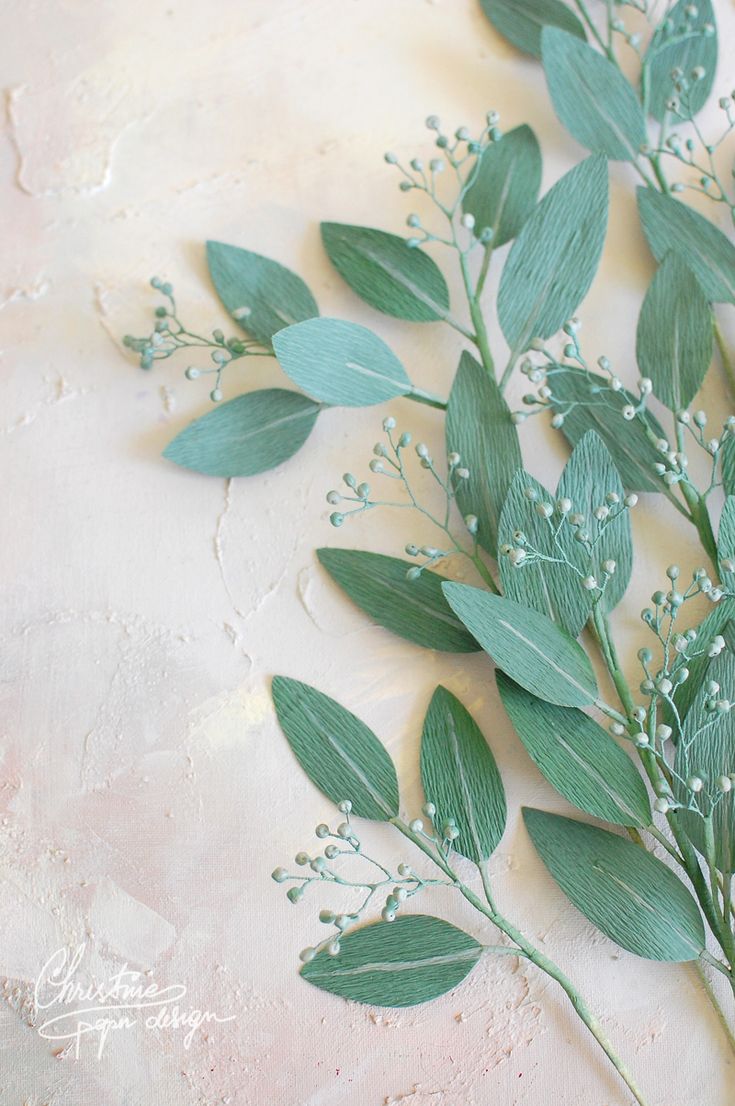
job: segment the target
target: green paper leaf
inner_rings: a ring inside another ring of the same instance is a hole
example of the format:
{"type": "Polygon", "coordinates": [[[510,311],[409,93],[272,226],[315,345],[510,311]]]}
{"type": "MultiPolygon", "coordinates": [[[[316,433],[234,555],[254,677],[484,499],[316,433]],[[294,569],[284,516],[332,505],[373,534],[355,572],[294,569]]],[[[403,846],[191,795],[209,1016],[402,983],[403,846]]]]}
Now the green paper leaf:
{"type": "Polygon", "coordinates": [[[661,460],[654,443],[656,439],[668,437],[659,422],[646,410],[644,423],[638,418],[628,422],[623,419],[622,410],[628,404],[636,404],[639,400],[624,389],[614,393],[608,389],[609,380],[591,372],[583,377],[579,372],[556,371],[553,377],[554,410],[564,414],[563,433],[572,446],[576,445],[589,430],[595,430],[609,450],[626,490],[637,491],[661,492],[664,486],[654,473],[653,465],[661,460]],[[602,386],[606,389],[603,394],[598,391],[602,386]]]}
{"type": "Polygon", "coordinates": [[[463,198],[463,210],[474,216],[477,233],[484,228],[492,228],[494,233],[490,244],[495,248],[502,246],[517,235],[535,207],[541,182],[542,164],[541,154],[537,138],[529,126],[522,125],[503,135],[500,140],[487,146],[482,155],[471,186],[463,198]]]}
{"type": "Polygon", "coordinates": [[[679,254],[671,251],[665,257],[649,287],[639,315],[636,339],[636,356],[642,375],[650,377],[656,397],[673,411],[688,407],[701,386],[712,358],[713,336],[713,320],[712,311],[697,279],[679,254]]]}
{"type": "Polygon", "coordinates": [[[183,467],[208,475],[224,477],[251,476],[276,467],[299,450],[311,432],[322,405],[297,392],[281,389],[266,389],[245,394],[218,406],[189,425],[166,446],[163,456],[183,467]]]}
{"type": "Polygon", "coordinates": [[[493,755],[474,719],[456,697],[440,685],[434,693],[425,719],[421,741],[420,770],[425,799],[436,806],[435,824],[441,829],[450,818],[455,820],[459,834],[452,844],[455,850],[478,865],[491,856],[500,842],[505,828],[507,812],[503,784],[493,755]]]}
{"type": "Polygon", "coordinates": [[[541,32],[545,26],[556,26],[582,39],[586,37],[584,27],[576,15],[560,0],[481,0],[481,6],[487,18],[500,33],[521,51],[537,58],[541,58],[541,32]]]}
{"type": "Polygon", "coordinates": [[[328,318],[314,318],[287,328],[274,335],[274,350],[284,372],[312,397],[334,406],[371,406],[410,392],[412,386],[401,363],[384,342],[367,328],[346,321],[328,318]]]}
{"type": "Polygon", "coordinates": [[[646,786],[633,761],[606,730],[579,709],[551,705],[516,684],[501,672],[496,672],[496,680],[502,702],[517,733],[530,756],[549,783],[572,804],[584,812],[612,823],[627,826],[648,827],[652,822],[650,805],[646,786]]]}
{"type": "Polygon", "coordinates": [[[698,0],[695,6],[688,0],[678,0],[658,26],[647,49],[643,64],[648,90],[648,105],[650,112],[658,122],[663,122],[667,102],[677,95],[671,75],[672,70],[679,68],[688,77],[696,67],[702,67],[706,73],[701,80],[689,80],[687,99],[693,115],[698,113],[704,105],[712,89],[717,65],[718,47],[716,33],[708,35],[704,32],[705,25],[715,26],[715,16],[710,0],[698,0]],[[692,17],[686,14],[693,6],[697,13],[692,17]]]}
{"type": "Polygon", "coordinates": [[[272,696],[280,725],[304,771],[319,790],[337,804],[345,799],[351,801],[353,815],[367,819],[385,821],[397,816],[399,799],[396,772],[392,760],[377,737],[360,719],[329,697],[306,684],[283,676],[275,676],[272,682],[272,696]]]}
{"type": "Polygon", "coordinates": [[[698,959],[704,945],[704,929],[698,906],[681,881],[660,861],[638,845],[605,830],[570,819],[524,807],[524,820],[535,847],[547,869],[574,905],[608,937],[632,953],[651,960],[680,962],[698,959]]]}
{"type": "Polygon", "coordinates": [[[511,419],[509,409],[496,383],[479,363],[466,350],[461,357],[449,398],[446,419],[446,434],[447,452],[457,452],[461,458],[461,465],[469,469],[469,478],[460,482],[457,491],[457,503],[463,515],[474,514],[479,519],[478,540],[481,546],[494,557],[497,551],[497,529],[502,506],[516,470],[521,467],[522,461],[516,428],[511,419]]]}
{"type": "Polygon", "coordinates": [[[404,238],[375,229],[336,223],[324,222],[321,226],[322,240],[331,262],[352,290],[377,310],[394,317],[415,322],[437,321],[444,318],[449,308],[449,294],[444,277],[432,258],[418,248],[409,247],[404,238]]]}
{"type": "Polygon", "coordinates": [[[467,976],[482,955],[483,947],[469,935],[440,919],[427,915],[400,915],[392,922],[378,922],[352,931],[341,939],[339,956],[332,956],[324,949],[300,970],[302,977],[320,989],[363,1004],[393,1007],[405,1007],[427,1002],[453,989],[467,976]]]}
{"type": "Polygon", "coordinates": [[[547,702],[570,706],[589,706],[597,700],[597,686],[589,658],[576,641],[547,618],[509,599],[458,583],[444,583],[443,589],[450,606],[498,666],[520,685],[533,692],[542,695],[547,702]]]}
{"type": "Polygon", "coordinates": [[[728,433],[727,437],[724,439],[721,450],[721,465],[723,486],[726,495],[731,495],[735,494],[735,435],[728,433]]]}
{"type": "Polygon", "coordinates": [[[274,334],[283,328],[319,314],[317,304],[307,286],[299,276],[275,261],[250,251],[215,241],[208,241],[206,246],[209,271],[216,290],[224,306],[246,332],[269,348],[274,334]]]}
{"type": "Polygon", "coordinates": [[[724,302],[735,303],[735,248],[725,235],[710,221],[680,201],[642,186],[637,190],[639,215],[650,249],[657,261],[661,262],[669,251],[677,251],[697,278],[709,302],[724,302]]]}
{"type": "Polygon", "coordinates": [[[522,353],[535,336],[544,339],[553,335],[573,313],[586,294],[597,269],[606,233],[608,204],[607,162],[600,154],[588,158],[561,178],[543,198],[524,226],[512,247],[502,273],[497,303],[500,326],[508,343],[515,352],[522,353]]]}
{"type": "MultiPolygon", "coordinates": [[[[688,661],[689,677],[685,682],[675,688],[674,697],[678,718],[666,703],[662,704],[663,710],[663,720],[674,730],[674,741],[678,738],[678,721],[685,722],[692,706],[702,690],[704,683],[712,678],[710,672],[711,659],[707,656],[705,651],[704,655],[697,656],[688,661]]],[[[706,616],[697,627],[697,645],[711,642],[715,636],[723,634],[728,623],[735,618],[735,600],[723,597],[706,616]]]]}
{"type": "Polygon", "coordinates": [[[640,147],[647,139],[646,123],[641,106],[633,89],[618,67],[585,42],[562,30],[551,27],[542,32],[542,60],[553,105],[559,120],[574,138],[589,150],[604,154],[610,159],[636,161],[640,147]]]}
{"type": "Polygon", "coordinates": [[[718,567],[720,578],[726,589],[735,592],[735,571],[724,566],[723,561],[735,561],[735,495],[727,494],[720,518],[717,539],[717,547],[718,567]]]}
{"type": "Polygon", "coordinates": [[[365,551],[322,548],[316,551],[319,560],[336,582],[358,606],[380,625],[398,635],[423,647],[458,653],[474,652],[481,648],[453,613],[442,592],[442,577],[427,569],[415,580],[407,580],[406,573],[413,564],[400,559],[365,551]]]}

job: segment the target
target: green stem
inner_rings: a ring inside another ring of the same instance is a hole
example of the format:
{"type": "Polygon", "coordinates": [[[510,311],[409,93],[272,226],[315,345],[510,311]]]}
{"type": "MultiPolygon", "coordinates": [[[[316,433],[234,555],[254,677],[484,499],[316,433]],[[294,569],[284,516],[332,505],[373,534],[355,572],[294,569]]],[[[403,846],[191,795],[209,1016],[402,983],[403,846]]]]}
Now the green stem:
{"type": "Polygon", "coordinates": [[[481,361],[491,378],[495,381],[495,369],[483,313],[478,300],[477,294],[473,288],[467,258],[463,252],[459,253],[461,271],[475,333],[473,340],[480,354],[481,361]]]}
{"type": "Polygon", "coordinates": [[[728,1021],[715,992],[705,972],[701,960],[695,963],[695,968],[701,984],[709,999],[711,1005],[722,1028],[732,1052],[735,1053],[735,1034],[728,1021]]]}
{"type": "Polygon", "coordinates": [[[432,393],[412,385],[411,390],[405,394],[405,398],[409,399],[415,402],[435,408],[445,410],[447,409],[448,403],[432,393]]]}

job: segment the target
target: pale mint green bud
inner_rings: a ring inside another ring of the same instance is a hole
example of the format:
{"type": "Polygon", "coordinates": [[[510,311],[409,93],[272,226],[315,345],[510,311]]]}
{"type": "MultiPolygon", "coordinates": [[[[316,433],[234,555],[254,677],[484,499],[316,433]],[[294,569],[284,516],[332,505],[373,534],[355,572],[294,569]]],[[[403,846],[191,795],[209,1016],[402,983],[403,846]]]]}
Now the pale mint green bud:
{"type": "Polygon", "coordinates": [[[414,819],[409,823],[409,827],[413,833],[418,834],[422,832],[424,827],[423,822],[419,819],[414,819]]]}
{"type": "Polygon", "coordinates": [[[283,882],[288,879],[288,873],[286,869],[282,867],[276,867],[271,874],[271,878],[275,881],[279,883],[283,882]]]}
{"type": "Polygon", "coordinates": [[[286,893],[290,902],[294,904],[298,903],[303,896],[303,887],[290,887],[286,893]]]}
{"type": "Polygon", "coordinates": [[[301,951],[299,955],[299,959],[304,963],[309,963],[315,958],[316,954],[316,950],[312,947],[307,947],[301,951]]]}
{"type": "Polygon", "coordinates": [[[330,830],[328,825],[324,823],[321,823],[316,826],[315,833],[316,837],[321,839],[326,838],[329,834],[330,830]]]}

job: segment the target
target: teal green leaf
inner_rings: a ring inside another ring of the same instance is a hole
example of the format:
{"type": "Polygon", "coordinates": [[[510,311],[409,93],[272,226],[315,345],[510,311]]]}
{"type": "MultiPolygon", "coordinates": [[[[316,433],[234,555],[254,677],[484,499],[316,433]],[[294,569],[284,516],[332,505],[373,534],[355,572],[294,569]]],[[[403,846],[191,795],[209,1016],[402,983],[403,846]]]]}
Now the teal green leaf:
{"type": "Polygon", "coordinates": [[[657,261],[661,262],[670,250],[678,252],[697,278],[709,302],[724,302],[735,303],[735,248],[725,235],[709,220],[678,200],[642,186],[637,190],[639,215],[650,249],[657,261]]]}
{"type": "Polygon", "coordinates": [[[269,348],[273,335],[286,326],[319,315],[318,307],[308,287],[300,277],[282,265],[257,253],[215,241],[208,241],[206,245],[209,271],[216,290],[224,306],[242,328],[269,348]]]}
{"type": "Polygon", "coordinates": [[[183,467],[208,475],[224,477],[251,476],[273,468],[289,458],[302,447],[313,427],[321,406],[298,392],[281,389],[266,389],[245,394],[218,406],[186,427],[164,450],[164,457],[183,467]]]}
{"type": "Polygon", "coordinates": [[[688,407],[701,387],[712,357],[713,337],[713,320],[712,311],[698,281],[680,254],[672,251],[665,256],[649,287],[639,315],[636,339],[636,356],[642,375],[650,377],[656,397],[672,411],[688,407]]]}
{"type": "Polygon", "coordinates": [[[646,123],[643,112],[634,90],[617,65],[577,37],[557,28],[549,27],[542,32],[542,60],[553,105],[559,120],[574,138],[589,150],[603,154],[610,159],[636,161],[641,145],[647,141],[646,123]]]}
{"type": "Polygon", "coordinates": [[[274,350],[283,370],[297,385],[314,398],[334,406],[371,406],[410,392],[412,386],[400,361],[380,338],[367,328],[350,322],[328,318],[314,318],[284,329],[274,336],[274,350]]]}
{"type": "Polygon", "coordinates": [[[584,27],[576,15],[560,0],[481,0],[481,6],[486,16],[495,28],[518,49],[537,58],[541,58],[541,32],[545,26],[556,26],[582,39],[586,38],[584,27]]]}
{"type": "Polygon", "coordinates": [[[727,494],[720,517],[717,539],[717,546],[718,568],[721,581],[727,590],[735,593],[735,571],[723,563],[729,561],[735,562],[735,495],[727,494]]]}
{"type": "Polygon", "coordinates": [[[644,57],[642,83],[647,89],[649,111],[659,123],[663,121],[667,102],[676,94],[671,74],[678,67],[688,78],[694,68],[702,67],[705,75],[699,80],[689,80],[687,100],[693,115],[698,113],[704,105],[712,90],[717,64],[718,50],[717,33],[705,34],[705,26],[716,27],[716,22],[711,0],[698,0],[695,6],[688,0],[678,0],[657,27],[644,57]],[[693,7],[696,14],[690,14],[693,7]]]}
{"type": "Polygon", "coordinates": [[[721,454],[721,466],[723,486],[726,495],[735,495],[735,435],[729,433],[722,441],[721,454]]]}
{"type": "Polygon", "coordinates": [[[646,827],[651,824],[651,810],[646,786],[633,761],[608,732],[580,709],[550,705],[516,684],[501,672],[496,672],[496,680],[502,702],[517,733],[530,756],[549,783],[572,804],[584,812],[612,823],[627,826],[646,827]]]}
{"type": "Polygon", "coordinates": [[[546,701],[564,706],[589,706],[597,700],[597,686],[589,658],[574,639],[544,616],[509,599],[458,583],[445,583],[443,587],[450,606],[498,666],[519,684],[532,692],[542,694],[546,701]]]}
{"type": "Polygon", "coordinates": [[[607,161],[600,155],[592,155],[562,177],[543,198],[525,224],[513,245],[503,270],[498,296],[498,315],[501,328],[510,348],[518,353],[523,352],[535,336],[544,339],[553,336],[573,313],[586,294],[597,269],[606,233],[608,206],[607,161]]]}
{"type": "Polygon", "coordinates": [[[460,482],[457,492],[457,503],[463,515],[474,514],[479,520],[478,541],[491,556],[496,556],[498,524],[503,503],[516,471],[523,463],[516,429],[511,419],[509,409],[496,383],[479,363],[466,350],[461,357],[449,398],[446,419],[446,434],[447,452],[457,452],[461,458],[461,464],[469,470],[469,478],[460,482]]]}
{"type": "Polygon", "coordinates": [[[392,922],[378,922],[352,931],[341,939],[339,956],[332,956],[324,949],[301,969],[302,977],[320,989],[363,1004],[392,1007],[407,1007],[432,1000],[455,988],[475,966],[483,952],[483,947],[469,935],[441,919],[427,915],[400,915],[392,922]]]}
{"type": "Polygon", "coordinates": [[[474,216],[477,234],[484,228],[490,228],[494,231],[491,243],[493,247],[502,246],[517,235],[535,207],[541,182],[542,164],[541,154],[537,138],[529,126],[521,125],[503,135],[500,140],[487,146],[482,155],[471,185],[463,199],[463,211],[474,216]]]}
{"type": "Polygon", "coordinates": [[[416,580],[407,580],[406,575],[412,564],[403,560],[375,553],[355,550],[322,548],[317,551],[318,559],[335,581],[359,607],[381,626],[406,639],[426,648],[458,653],[474,652],[481,648],[450,609],[442,591],[442,577],[426,569],[416,580]]]}
{"type": "Polygon", "coordinates": [[[489,858],[498,846],[505,828],[507,812],[503,784],[493,755],[482,733],[473,718],[456,697],[440,685],[434,692],[424,723],[421,744],[420,765],[422,784],[426,800],[436,806],[435,825],[441,829],[450,818],[455,820],[459,834],[452,844],[455,850],[478,865],[489,858]]]}
{"type": "Polygon", "coordinates": [[[432,258],[418,248],[409,247],[405,239],[379,230],[345,224],[325,222],[321,224],[322,240],[331,262],[352,290],[377,310],[394,317],[415,322],[436,321],[445,317],[449,307],[449,294],[444,277],[432,258]]]}
{"type": "Polygon", "coordinates": [[[697,905],[683,884],[671,870],[644,849],[613,833],[575,820],[524,807],[524,820],[535,847],[549,872],[578,910],[612,940],[632,953],[651,960],[680,962],[698,959],[704,946],[704,927],[697,905]]]}
{"type": "Polygon", "coordinates": [[[280,725],[302,767],[316,787],[337,804],[344,800],[351,801],[354,815],[368,819],[386,821],[397,815],[399,798],[396,772],[392,760],[377,737],[360,719],[329,697],[306,684],[283,676],[275,676],[272,682],[272,696],[280,725]]]}

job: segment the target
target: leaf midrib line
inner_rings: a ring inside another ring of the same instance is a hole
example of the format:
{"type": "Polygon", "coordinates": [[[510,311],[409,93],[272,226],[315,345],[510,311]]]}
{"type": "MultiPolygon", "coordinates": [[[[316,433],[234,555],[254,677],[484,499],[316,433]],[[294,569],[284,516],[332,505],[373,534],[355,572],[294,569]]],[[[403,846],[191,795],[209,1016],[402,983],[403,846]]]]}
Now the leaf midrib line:
{"type": "Polygon", "coordinates": [[[378,961],[352,967],[340,968],[338,964],[322,973],[316,972],[310,973],[311,978],[317,978],[321,975],[327,979],[338,977],[347,977],[377,972],[394,973],[398,971],[408,971],[477,959],[481,952],[481,947],[476,947],[456,952],[439,955],[419,960],[407,960],[382,962],[378,961]]]}
{"type": "Polygon", "coordinates": [[[562,668],[550,657],[539,648],[534,642],[527,638],[511,623],[501,617],[498,622],[521,641],[528,646],[565,680],[584,694],[587,699],[592,700],[593,696],[590,695],[590,691],[572,677],[571,674],[562,668]]]}
{"type": "Polygon", "coordinates": [[[364,247],[360,245],[351,246],[357,253],[362,255],[382,269],[385,273],[410,292],[421,302],[432,309],[438,314],[442,316],[447,312],[445,308],[432,299],[430,295],[409,279],[399,270],[395,269],[391,264],[372,252],[369,247],[364,247]]]}
{"type": "Polygon", "coordinates": [[[622,798],[617,795],[609,786],[605,777],[592,765],[581,757],[565,740],[563,736],[559,736],[557,739],[560,746],[566,749],[571,758],[586,772],[588,776],[602,788],[620,811],[629,816],[633,819],[633,824],[639,824],[639,820],[634,811],[627,806],[622,798]]]}
{"type": "MultiPolygon", "coordinates": [[[[619,886],[641,907],[653,917],[656,921],[660,921],[660,914],[637,891],[605,866],[604,862],[598,861],[593,864],[596,869],[619,886]]],[[[697,957],[700,951],[692,944],[691,937],[680,929],[673,920],[669,917],[666,924],[677,934],[685,945],[694,951],[697,957]]]]}
{"type": "MultiPolygon", "coordinates": [[[[470,792],[467,783],[463,763],[459,749],[459,743],[453,714],[450,708],[448,712],[449,720],[450,747],[456,766],[458,779],[462,793],[469,830],[475,846],[475,854],[477,861],[484,859],[483,852],[478,831],[470,792]]],[[[447,812],[447,817],[451,816],[451,812],[447,812]]]]}
{"type": "Polygon", "coordinates": [[[397,388],[404,392],[411,387],[410,382],[397,380],[390,376],[385,371],[372,369],[355,361],[346,361],[345,366],[349,369],[355,370],[361,375],[394,385],[397,388]]]}

